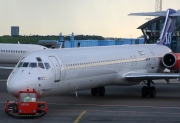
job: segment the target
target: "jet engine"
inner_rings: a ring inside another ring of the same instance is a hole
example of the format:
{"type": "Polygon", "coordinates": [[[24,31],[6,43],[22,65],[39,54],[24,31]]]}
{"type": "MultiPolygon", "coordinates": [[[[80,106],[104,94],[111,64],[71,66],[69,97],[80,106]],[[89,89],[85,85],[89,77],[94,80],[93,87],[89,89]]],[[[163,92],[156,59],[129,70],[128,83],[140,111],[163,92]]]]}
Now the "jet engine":
{"type": "Polygon", "coordinates": [[[180,68],[180,53],[168,53],[164,55],[162,61],[163,65],[167,68],[171,70],[179,70],[180,68]]]}

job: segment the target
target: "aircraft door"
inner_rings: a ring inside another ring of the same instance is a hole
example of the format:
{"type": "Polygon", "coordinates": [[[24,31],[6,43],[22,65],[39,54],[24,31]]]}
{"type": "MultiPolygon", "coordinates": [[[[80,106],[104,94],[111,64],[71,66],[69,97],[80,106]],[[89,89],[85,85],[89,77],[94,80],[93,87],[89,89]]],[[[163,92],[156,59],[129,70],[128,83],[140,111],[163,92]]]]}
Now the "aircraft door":
{"type": "Polygon", "coordinates": [[[60,77],[61,73],[60,72],[61,70],[60,65],[56,57],[52,56],[49,56],[49,58],[53,65],[55,73],[55,78],[54,82],[60,82],[60,77]]]}
{"type": "Polygon", "coordinates": [[[135,56],[131,56],[130,55],[131,61],[132,59],[131,66],[135,67],[137,65],[136,56],[134,55],[135,56]]]}
{"type": "Polygon", "coordinates": [[[152,64],[151,67],[153,70],[156,66],[156,61],[154,55],[155,54],[151,51],[152,58],[151,61],[152,64]]]}

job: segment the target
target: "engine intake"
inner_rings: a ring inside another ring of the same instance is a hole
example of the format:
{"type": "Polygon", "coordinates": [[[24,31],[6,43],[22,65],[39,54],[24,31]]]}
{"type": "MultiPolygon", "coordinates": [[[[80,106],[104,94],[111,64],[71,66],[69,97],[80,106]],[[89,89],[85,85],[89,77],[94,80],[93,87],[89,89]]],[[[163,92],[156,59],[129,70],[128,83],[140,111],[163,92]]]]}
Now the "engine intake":
{"type": "Polygon", "coordinates": [[[180,68],[180,53],[168,53],[164,55],[162,61],[163,65],[167,68],[171,69],[172,70],[179,70],[180,68]]]}

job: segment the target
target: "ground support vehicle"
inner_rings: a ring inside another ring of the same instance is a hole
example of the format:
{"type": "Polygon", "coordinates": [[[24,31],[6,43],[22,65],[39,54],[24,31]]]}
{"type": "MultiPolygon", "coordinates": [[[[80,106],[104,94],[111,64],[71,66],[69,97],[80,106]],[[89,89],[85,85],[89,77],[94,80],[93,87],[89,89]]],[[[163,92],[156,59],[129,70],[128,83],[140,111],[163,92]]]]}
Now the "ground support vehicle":
{"type": "Polygon", "coordinates": [[[38,117],[43,115],[47,113],[48,112],[48,108],[46,102],[43,102],[37,101],[38,97],[39,97],[37,93],[34,89],[30,91],[27,87],[27,90],[21,91],[18,92],[18,103],[17,103],[14,101],[7,101],[5,107],[5,112],[9,114],[10,115],[17,117],[38,117]]]}

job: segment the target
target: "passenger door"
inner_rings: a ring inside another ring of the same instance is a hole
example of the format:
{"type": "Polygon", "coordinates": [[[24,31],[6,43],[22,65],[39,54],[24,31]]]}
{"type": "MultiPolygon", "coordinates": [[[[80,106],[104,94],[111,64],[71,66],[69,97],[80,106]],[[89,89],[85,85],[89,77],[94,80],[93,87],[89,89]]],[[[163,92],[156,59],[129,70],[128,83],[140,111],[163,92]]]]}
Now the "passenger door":
{"type": "Polygon", "coordinates": [[[60,65],[56,57],[52,56],[49,56],[49,58],[53,65],[54,69],[53,69],[55,73],[55,78],[54,82],[60,82],[60,80],[61,72],[60,74],[61,70],[60,65]]]}
{"type": "Polygon", "coordinates": [[[155,69],[156,65],[156,61],[155,56],[153,51],[151,51],[152,58],[151,61],[152,65],[151,66],[152,69],[155,69]]]}

